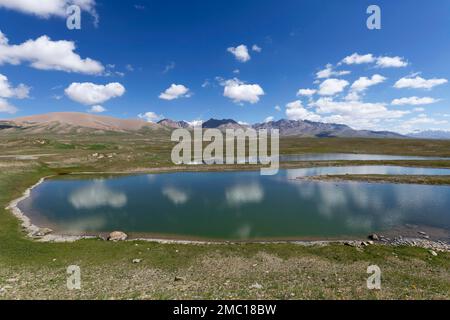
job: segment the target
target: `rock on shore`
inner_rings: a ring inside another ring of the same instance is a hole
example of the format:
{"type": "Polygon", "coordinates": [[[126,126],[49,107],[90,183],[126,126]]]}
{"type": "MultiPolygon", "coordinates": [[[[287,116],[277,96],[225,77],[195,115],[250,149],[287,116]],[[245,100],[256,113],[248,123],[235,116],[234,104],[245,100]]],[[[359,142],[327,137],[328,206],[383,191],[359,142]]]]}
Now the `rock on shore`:
{"type": "Polygon", "coordinates": [[[107,239],[109,241],[123,241],[127,240],[128,236],[126,233],[119,231],[115,231],[110,233],[107,239]]]}

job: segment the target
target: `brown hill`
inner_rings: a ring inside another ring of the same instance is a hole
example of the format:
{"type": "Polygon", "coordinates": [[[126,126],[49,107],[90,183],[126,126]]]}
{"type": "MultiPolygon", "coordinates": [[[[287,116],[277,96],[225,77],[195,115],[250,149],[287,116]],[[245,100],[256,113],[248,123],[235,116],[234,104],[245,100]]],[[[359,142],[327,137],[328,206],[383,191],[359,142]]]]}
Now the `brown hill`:
{"type": "Polygon", "coordinates": [[[157,129],[162,128],[158,125],[138,119],[123,119],[107,116],[103,116],[91,114],[72,112],[59,112],[40,115],[27,116],[5,121],[12,127],[5,130],[15,130],[19,129],[28,132],[36,133],[50,131],[56,133],[87,132],[94,131],[101,131],[124,132],[137,131],[143,129],[157,129]]]}

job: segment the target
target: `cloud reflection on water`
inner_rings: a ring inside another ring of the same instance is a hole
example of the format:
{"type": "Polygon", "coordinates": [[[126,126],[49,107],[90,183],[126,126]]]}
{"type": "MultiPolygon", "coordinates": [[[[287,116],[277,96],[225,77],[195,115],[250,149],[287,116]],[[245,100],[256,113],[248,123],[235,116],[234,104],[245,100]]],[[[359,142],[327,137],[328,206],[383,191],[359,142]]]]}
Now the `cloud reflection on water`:
{"type": "Polygon", "coordinates": [[[127,203],[127,197],[124,193],[120,192],[116,192],[112,190],[106,186],[104,180],[96,180],[85,187],[76,190],[69,195],[69,202],[77,209],[93,209],[106,206],[114,208],[120,208],[124,207],[127,203]]]}
{"type": "Polygon", "coordinates": [[[262,187],[259,183],[253,182],[255,183],[243,184],[238,184],[232,187],[227,189],[225,192],[227,203],[231,206],[237,206],[250,203],[257,203],[261,202],[264,198],[264,191],[262,187]]]}
{"type": "Polygon", "coordinates": [[[365,230],[369,231],[379,226],[386,228],[401,224],[408,220],[408,215],[412,212],[417,212],[417,208],[434,206],[439,207],[445,206],[447,200],[437,196],[434,187],[417,185],[381,184],[371,184],[363,182],[329,182],[292,180],[300,176],[306,176],[336,173],[341,174],[349,173],[362,174],[369,172],[382,173],[391,173],[393,168],[365,167],[360,168],[323,168],[295,169],[286,171],[287,181],[297,189],[299,194],[299,201],[309,201],[315,205],[319,214],[328,219],[342,219],[349,228],[357,230],[365,230]]]}
{"type": "Polygon", "coordinates": [[[162,194],[168,198],[172,203],[176,205],[180,205],[184,204],[189,200],[189,196],[188,193],[178,188],[172,187],[166,187],[162,189],[162,194]]]}

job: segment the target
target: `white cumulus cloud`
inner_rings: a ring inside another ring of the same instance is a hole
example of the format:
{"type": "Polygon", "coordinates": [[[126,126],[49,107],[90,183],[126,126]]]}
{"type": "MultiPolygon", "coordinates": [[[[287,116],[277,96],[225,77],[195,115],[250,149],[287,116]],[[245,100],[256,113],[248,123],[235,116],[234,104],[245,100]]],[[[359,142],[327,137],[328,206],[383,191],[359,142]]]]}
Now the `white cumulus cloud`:
{"type": "Polygon", "coordinates": [[[351,89],[352,90],[357,92],[361,92],[364,91],[370,87],[381,83],[385,81],[387,79],[386,78],[378,74],[374,74],[371,78],[365,77],[361,77],[352,84],[351,89]]]}
{"type": "Polygon", "coordinates": [[[23,99],[28,98],[30,89],[31,88],[23,84],[19,84],[17,87],[13,87],[10,83],[6,75],[0,74],[0,98],[12,98],[23,99]]]}
{"type": "Polygon", "coordinates": [[[172,84],[169,88],[159,95],[159,98],[165,100],[173,100],[184,97],[190,97],[190,93],[189,88],[188,88],[183,85],[172,84]]]}
{"type": "MultiPolygon", "coordinates": [[[[408,120],[408,115],[422,113],[425,109],[421,107],[412,108],[408,110],[401,110],[395,109],[391,106],[422,106],[438,102],[439,99],[428,97],[410,97],[395,99],[390,103],[373,101],[367,102],[363,99],[366,91],[373,86],[386,82],[387,78],[379,74],[368,76],[361,76],[351,83],[339,77],[350,72],[335,70],[340,67],[354,65],[371,64],[370,68],[400,68],[409,66],[407,59],[399,56],[377,56],[373,54],[362,54],[354,53],[341,60],[337,65],[327,64],[325,68],[317,73],[313,83],[319,87],[315,89],[302,88],[297,92],[297,96],[308,97],[308,104],[305,108],[300,100],[286,104],[286,117],[295,120],[308,120],[320,122],[344,124],[356,129],[401,131],[403,122],[407,126],[420,125],[425,126],[426,124],[443,125],[443,120],[431,118],[424,115],[420,115],[408,120]],[[316,94],[322,97],[315,97],[316,94]]],[[[393,87],[398,88],[430,89],[436,86],[446,84],[449,80],[442,78],[424,79],[416,74],[412,74],[397,81],[393,87]]]]}
{"type": "Polygon", "coordinates": [[[234,102],[239,103],[244,102],[248,102],[252,104],[259,102],[261,95],[262,97],[265,93],[261,86],[257,84],[246,84],[236,78],[228,80],[221,82],[224,87],[224,96],[229,98],[233,100],[234,102]]]}
{"type": "Polygon", "coordinates": [[[358,64],[372,63],[375,62],[376,59],[372,54],[360,55],[357,53],[355,53],[351,55],[346,57],[342,60],[342,63],[349,65],[358,64]]]}
{"type": "Polygon", "coordinates": [[[19,110],[6,99],[10,99],[8,98],[23,99],[28,98],[29,96],[30,87],[20,83],[17,87],[12,86],[9,81],[8,77],[0,73],[0,113],[5,113],[14,114],[19,110]]]}
{"type": "Polygon", "coordinates": [[[246,62],[250,60],[251,58],[250,54],[249,54],[247,46],[243,44],[236,47],[230,47],[226,50],[229,52],[234,55],[237,60],[241,62],[246,62]]]}
{"type": "Polygon", "coordinates": [[[107,111],[107,109],[100,105],[95,105],[91,107],[88,111],[88,112],[93,113],[102,113],[107,111]]]}
{"type": "Polygon", "coordinates": [[[321,83],[318,94],[326,96],[331,96],[341,92],[349,85],[349,82],[345,80],[334,79],[332,78],[333,79],[328,79],[321,83]]]}
{"type": "Polygon", "coordinates": [[[429,126],[439,126],[448,124],[448,120],[440,120],[433,118],[432,118],[425,114],[421,114],[417,116],[407,120],[402,123],[398,129],[400,133],[401,132],[406,133],[411,132],[416,130],[420,130],[429,129],[429,126]]]}
{"type": "Polygon", "coordinates": [[[48,18],[52,16],[63,17],[67,17],[67,8],[71,5],[78,5],[81,9],[83,11],[90,13],[94,18],[96,24],[98,21],[98,16],[95,9],[96,4],[94,0],[0,0],[0,7],[21,12],[27,14],[34,15],[43,18],[48,18]]]}
{"type": "Polygon", "coordinates": [[[162,119],[162,116],[155,114],[157,113],[151,112],[145,112],[147,113],[139,114],[138,117],[142,119],[143,119],[148,122],[153,123],[158,121],[162,119]]]}
{"type": "Polygon", "coordinates": [[[396,56],[394,57],[382,56],[384,57],[378,57],[376,63],[377,66],[381,68],[399,68],[408,66],[408,63],[401,57],[396,56]]]}
{"type": "Polygon", "coordinates": [[[297,92],[297,96],[305,96],[309,97],[314,95],[315,93],[316,95],[317,90],[311,89],[301,89],[297,92]]]}
{"type": "Polygon", "coordinates": [[[357,129],[367,129],[376,127],[381,121],[385,120],[398,119],[410,113],[409,111],[389,110],[384,103],[370,103],[359,101],[336,101],[328,97],[326,98],[321,98],[310,105],[316,107],[316,113],[322,116],[323,122],[345,124],[353,127],[357,129]]]}
{"type": "Polygon", "coordinates": [[[415,96],[411,97],[407,97],[398,99],[394,99],[391,104],[394,105],[415,105],[413,106],[420,105],[427,105],[439,102],[439,100],[431,97],[424,97],[420,98],[415,96]]]}
{"type": "Polygon", "coordinates": [[[54,70],[87,74],[101,74],[104,70],[104,66],[99,62],[88,58],[82,59],[79,55],[74,52],[76,47],[74,42],[64,40],[54,41],[45,35],[40,37],[35,40],[30,39],[19,45],[11,45],[5,35],[0,30],[0,65],[7,64],[18,65],[25,62],[29,63],[31,67],[42,70],[54,70]]]}
{"type": "Polygon", "coordinates": [[[69,87],[65,89],[65,94],[71,99],[82,104],[87,105],[92,105],[101,104],[113,98],[122,96],[125,92],[125,88],[119,83],[110,83],[106,85],[99,85],[92,83],[88,82],[86,83],[72,83],[69,87]]]}
{"type": "Polygon", "coordinates": [[[315,74],[318,79],[323,79],[332,77],[333,76],[340,76],[347,75],[351,73],[352,72],[344,70],[342,71],[336,71],[334,70],[332,65],[331,64],[327,64],[325,68],[326,69],[321,70],[315,74]]]}
{"type": "Polygon", "coordinates": [[[0,98],[0,113],[6,113],[13,114],[17,112],[18,110],[15,106],[11,105],[8,101],[2,98],[0,98]]]}
{"type": "Polygon", "coordinates": [[[255,44],[252,46],[252,50],[259,53],[262,52],[262,48],[255,44]]]}
{"type": "Polygon", "coordinates": [[[444,84],[445,84],[449,81],[446,79],[440,79],[436,78],[430,79],[425,79],[419,76],[414,77],[416,78],[410,77],[406,77],[402,78],[395,83],[394,87],[399,89],[403,88],[424,89],[431,89],[436,86],[444,84]]]}
{"type": "Polygon", "coordinates": [[[320,121],[321,117],[313,112],[310,111],[303,107],[303,106],[300,100],[296,100],[296,101],[291,102],[286,105],[286,115],[289,120],[303,120],[316,121],[320,121]]]}
{"type": "Polygon", "coordinates": [[[399,68],[408,66],[408,62],[405,61],[404,58],[397,56],[392,57],[386,56],[375,57],[373,54],[368,54],[362,55],[355,53],[351,55],[344,58],[340,63],[341,64],[351,65],[355,65],[375,63],[377,67],[382,68],[399,68]]]}

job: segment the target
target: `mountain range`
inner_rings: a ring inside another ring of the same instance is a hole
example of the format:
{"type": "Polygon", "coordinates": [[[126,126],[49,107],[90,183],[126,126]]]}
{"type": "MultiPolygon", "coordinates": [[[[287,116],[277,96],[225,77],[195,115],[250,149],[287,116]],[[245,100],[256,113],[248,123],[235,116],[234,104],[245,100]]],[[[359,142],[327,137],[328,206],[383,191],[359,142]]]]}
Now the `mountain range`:
{"type": "Polygon", "coordinates": [[[184,121],[176,121],[169,119],[164,119],[160,121],[159,120],[158,124],[165,127],[170,128],[176,129],[179,128],[189,128],[190,126],[190,124],[188,122],[184,121]]]}
{"type": "Polygon", "coordinates": [[[445,140],[450,139],[450,131],[434,130],[426,130],[428,131],[416,132],[408,135],[413,138],[424,139],[440,139],[445,140]]]}
{"type": "MultiPolygon", "coordinates": [[[[162,120],[157,123],[150,123],[140,119],[121,119],[108,116],[104,116],[84,113],[68,112],[62,112],[58,113],[53,113],[23,117],[9,120],[0,121],[0,133],[16,132],[41,134],[47,132],[59,134],[81,133],[128,132],[138,132],[144,130],[172,130],[178,128],[190,128],[191,126],[187,121],[178,121],[167,119],[162,120]]],[[[407,138],[395,132],[381,131],[357,130],[353,129],[346,125],[315,122],[299,120],[281,120],[251,125],[238,122],[232,119],[211,119],[203,123],[202,128],[216,128],[221,130],[230,129],[238,129],[253,128],[257,130],[262,129],[278,129],[281,136],[320,137],[356,137],[379,138],[407,138]]]]}
{"type": "MultiPolygon", "coordinates": [[[[241,129],[252,128],[256,130],[267,129],[267,130],[278,129],[281,136],[321,137],[358,137],[381,138],[406,138],[398,133],[384,131],[354,130],[348,126],[339,124],[332,124],[299,120],[283,120],[260,123],[252,125],[240,123],[232,119],[225,119],[221,120],[211,119],[203,123],[202,128],[216,128],[221,130],[230,129],[241,129]]],[[[168,119],[160,121],[159,124],[167,123],[168,119]]]]}
{"type": "Polygon", "coordinates": [[[403,138],[403,136],[397,133],[384,131],[355,130],[346,125],[338,124],[315,122],[304,120],[288,120],[282,119],[282,120],[263,123],[253,125],[252,127],[257,130],[262,129],[278,129],[281,136],[291,136],[314,137],[357,137],[380,138],[403,138]]]}

